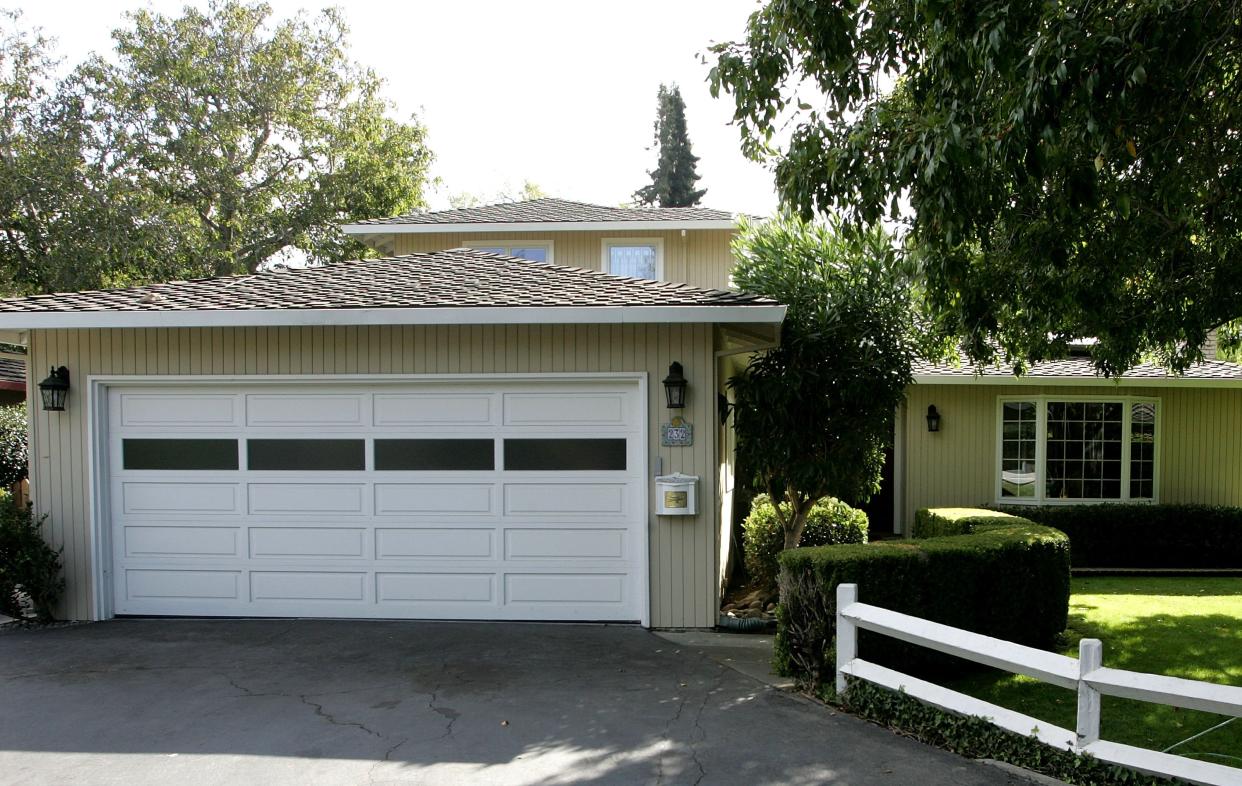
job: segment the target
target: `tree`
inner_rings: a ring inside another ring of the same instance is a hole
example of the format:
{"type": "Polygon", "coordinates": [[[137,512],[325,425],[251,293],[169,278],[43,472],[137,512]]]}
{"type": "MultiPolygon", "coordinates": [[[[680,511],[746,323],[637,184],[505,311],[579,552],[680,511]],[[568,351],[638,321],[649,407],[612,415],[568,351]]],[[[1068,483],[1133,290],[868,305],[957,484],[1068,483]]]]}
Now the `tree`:
{"type": "Polygon", "coordinates": [[[775,161],[778,190],[786,203],[804,215],[837,210],[855,225],[867,226],[887,214],[903,223],[909,250],[924,272],[931,313],[942,332],[959,336],[975,361],[990,361],[998,353],[1020,364],[1062,356],[1072,338],[1097,337],[1096,362],[1105,373],[1120,373],[1150,353],[1178,371],[1197,359],[1208,330],[1221,326],[1225,346],[1238,344],[1242,301],[1242,134],[1242,37],[1237,36],[1242,5],[1237,0],[1037,3],[1014,4],[991,0],[931,5],[890,0],[829,4],[794,0],[769,3],[750,17],[744,41],[716,45],[711,90],[731,93],[746,152],[756,158],[775,161]],[[789,141],[777,143],[774,130],[792,123],[789,141]]]}
{"type": "Polygon", "coordinates": [[[252,272],[283,248],[299,248],[311,262],[330,262],[367,253],[365,247],[341,233],[339,225],[361,218],[398,213],[420,206],[430,158],[421,124],[390,119],[392,106],[380,96],[381,79],[349,59],[346,27],[338,11],[277,21],[268,5],[224,1],[173,18],[144,10],[129,15],[127,26],[114,31],[115,58],[92,57],[53,86],[46,40],[13,32],[0,39],[0,62],[23,63],[21,68],[2,68],[4,96],[19,98],[0,119],[5,172],[0,191],[0,282],[12,292],[32,292],[252,272]]]}
{"type": "Polygon", "coordinates": [[[809,512],[818,500],[830,495],[852,504],[866,501],[878,488],[894,413],[912,379],[911,364],[917,354],[910,272],[893,249],[892,238],[880,228],[844,233],[838,223],[807,223],[796,217],[783,216],[761,224],[744,224],[733,246],[737,262],[733,277],[740,290],[771,296],[788,306],[778,347],[753,357],[744,371],[729,382],[736,396],[732,411],[738,442],[739,464],[748,468],[771,499],[789,503],[775,506],[784,532],[785,548],[797,547],[809,512]]]}
{"type": "Polygon", "coordinates": [[[490,197],[470,192],[461,192],[448,195],[450,206],[455,209],[476,207],[484,204],[503,203],[510,203],[545,198],[549,195],[535,182],[528,179],[523,181],[522,186],[516,190],[508,181],[490,197]]]}
{"type": "Polygon", "coordinates": [[[687,207],[697,205],[705,193],[706,189],[696,189],[695,184],[700,178],[696,171],[698,157],[693,155],[687,129],[684,101],[676,84],[669,87],[661,84],[658,91],[656,120],[654,126],[654,145],[658,150],[657,167],[648,173],[652,182],[636,191],[632,198],[641,205],[667,207],[687,207]]]}

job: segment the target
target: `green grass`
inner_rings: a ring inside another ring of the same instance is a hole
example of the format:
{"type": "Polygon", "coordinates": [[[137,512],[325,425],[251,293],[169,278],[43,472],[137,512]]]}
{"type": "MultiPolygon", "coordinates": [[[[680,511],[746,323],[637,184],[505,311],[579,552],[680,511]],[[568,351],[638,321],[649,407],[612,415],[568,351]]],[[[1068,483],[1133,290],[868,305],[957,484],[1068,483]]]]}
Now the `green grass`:
{"type": "MultiPolygon", "coordinates": [[[[1103,642],[1104,666],[1242,686],[1242,578],[1140,578],[1085,578],[1073,580],[1069,624],[1063,653],[1076,657],[1080,638],[1098,638],[1103,642]]],[[[1103,697],[1101,735],[1104,739],[1157,750],[1166,748],[1224,721],[1226,717],[1141,702],[1103,697]]],[[[990,671],[971,674],[949,683],[949,687],[1072,730],[1075,726],[1076,694],[1029,678],[990,671]]],[[[1242,717],[1224,727],[1171,752],[1242,767],[1242,717]]]]}

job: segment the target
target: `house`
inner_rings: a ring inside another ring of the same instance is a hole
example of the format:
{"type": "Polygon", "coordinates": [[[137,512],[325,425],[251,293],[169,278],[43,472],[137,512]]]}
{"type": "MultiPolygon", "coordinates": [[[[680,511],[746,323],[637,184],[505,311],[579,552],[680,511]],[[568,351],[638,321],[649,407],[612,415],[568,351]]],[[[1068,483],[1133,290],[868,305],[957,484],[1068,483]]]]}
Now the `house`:
{"type": "Polygon", "coordinates": [[[47,515],[50,538],[64,553],[67,618],[102,619],[116,614],[631,621],[655,627],[709,627],[716,623],[729,479],[718,398],[722,368],[731,355],[774,343],[785,308],[770,300],[726,290],[734,215],[707,209],[622,209],[547,199],[362,222],[345,228],[389,257],[317,268],[0,301],[0,340],[26,344],[34,369],[65,368],[69,387],[63,412],[33,400],[31,484],[36,515],[47,515]],[[661,515],[659,502],[687,506],[688,495],[658,495],[655,475],[696,475],[697,510],[691,515],[661,515]],[[684,408],[669,408],[663,382],[679,368],[686,381],[684,408]],[[676,423],[674,444],[661,444],[662,425],[676,423]]]}
{"type": "Polygon", "coordinates": [[[24,358],[15,356],[0,356],[0,405],[9,405],[22,403],[25,399],[27,380],[26,363],[24,358]]]}
{"type": "Polygon", "coordinates": [[[1054,362],[1036,364],[1020,378],[1001,365],[977,370],[966,364],[920,363],[915,369],[915,381],[898,416],[894,436],[892,478],[894,531],[903,532],[918,508],[988,504],[1086,504],[1104,502],[1149,502],[1242,505],[1242,365],[1214,359],[1214,345],[1204,348],[1209,359],[1174,377],[1155,365],[1142,363],[1117,380],[1099,377],[1087,352],[1054,362]]]}

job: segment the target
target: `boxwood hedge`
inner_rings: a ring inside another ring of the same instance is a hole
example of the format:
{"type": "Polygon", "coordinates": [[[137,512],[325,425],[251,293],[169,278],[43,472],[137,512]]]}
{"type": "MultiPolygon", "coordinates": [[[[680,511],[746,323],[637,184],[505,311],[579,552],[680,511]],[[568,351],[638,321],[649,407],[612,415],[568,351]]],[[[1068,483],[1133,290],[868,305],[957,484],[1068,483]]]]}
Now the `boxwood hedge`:
{"type": "Polygon", "coordinates": [[[1111,504],[1003,507],[1001,511],[1024,517],[1065,532],[1071,540],[1073,567],[1105,568],[1242,569],[1242,508],[1185,504],[1111,504]]]}
{"type": "MultiPolygon", "coordinates": [[[[918,512],[913,541],[879,541],[864,545],[835,545],[788,550],[780,554],[780,601],[775,659],[778,672],[817,689],[834,672],[835,592],[840,583],[857,583],[861,601],[956,627],[1032,646],[1051,648],[1066,625],[1070,585],[1070,541],[1063,533],[1020,517],[979,509],[933,509],[918,512]]],[[[907,671],[927,671],[950,661],[934,652],[863,632],[859,639],[860,657],[907,671]]]]}

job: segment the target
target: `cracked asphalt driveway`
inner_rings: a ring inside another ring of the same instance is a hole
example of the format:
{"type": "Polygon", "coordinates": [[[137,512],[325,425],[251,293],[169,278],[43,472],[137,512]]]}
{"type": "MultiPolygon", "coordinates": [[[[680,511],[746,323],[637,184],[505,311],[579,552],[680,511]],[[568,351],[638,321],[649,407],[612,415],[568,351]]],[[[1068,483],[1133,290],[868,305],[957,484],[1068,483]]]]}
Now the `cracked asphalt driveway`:
{"type": "Polygon", "coordinates": [[[0,635],[0,783],[527,784],[951,784],[966,786],[1007,782],[1000,771],[930,748],[774,689],[633,626],[285,620],[116,620],[111,622],[0,635]]]}

